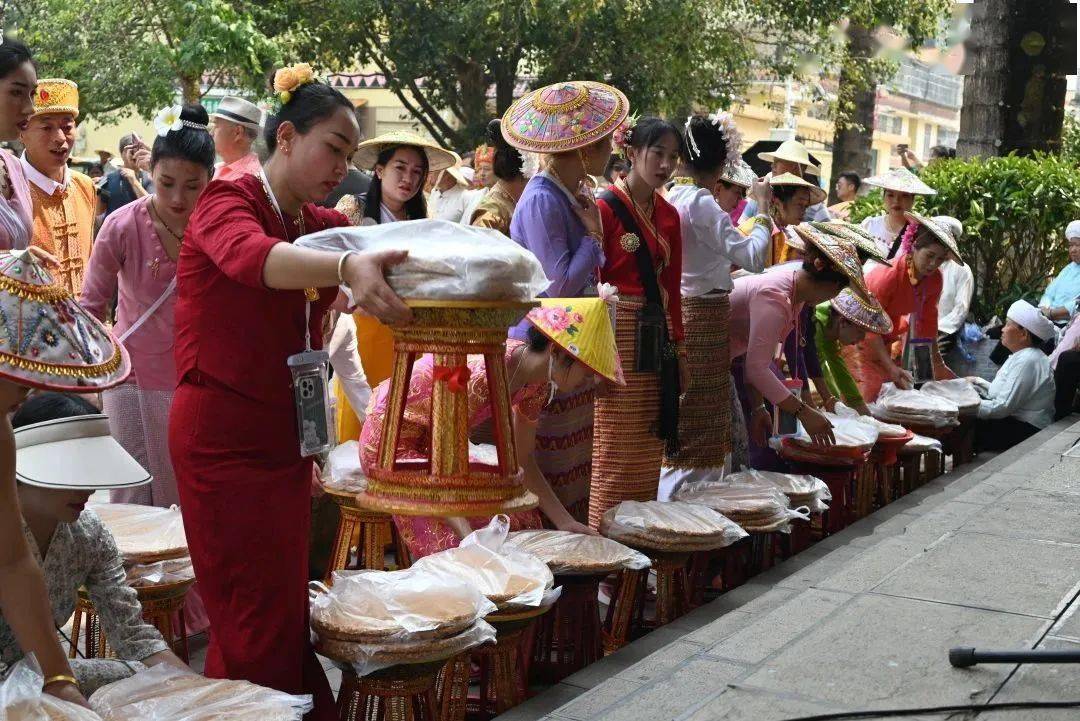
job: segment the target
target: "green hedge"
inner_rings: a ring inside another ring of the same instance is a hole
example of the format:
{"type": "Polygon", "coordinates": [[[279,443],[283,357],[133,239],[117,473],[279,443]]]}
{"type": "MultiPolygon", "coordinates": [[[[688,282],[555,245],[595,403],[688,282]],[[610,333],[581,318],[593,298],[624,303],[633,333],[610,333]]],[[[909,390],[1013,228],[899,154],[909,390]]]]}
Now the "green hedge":
{"type": "MultiPolygon", "coordinates": [[[[937,195],[917,198],[915,210],[932,215],[952,215],[964,223],[965,235],[960,245],[966,261],[972,266],[977,286],[972,306],[977,319],[985,321],[995,314],[1001,315],[1010,303],[1019,298],[1037,301],[1048,281],[1068,262],[1064,230],[1069,222],[1080,218],[1080,170],[1072,160],[1053,155],[1022,157],[1012,155],[1005,157],[941,160],[931,163],[920,172],[920,178],[938,191],[937,195]]],[[[880,190],[858,199],[852,208],[852,220],[859,223],[865,217],[883,212],[880,190]]]]}

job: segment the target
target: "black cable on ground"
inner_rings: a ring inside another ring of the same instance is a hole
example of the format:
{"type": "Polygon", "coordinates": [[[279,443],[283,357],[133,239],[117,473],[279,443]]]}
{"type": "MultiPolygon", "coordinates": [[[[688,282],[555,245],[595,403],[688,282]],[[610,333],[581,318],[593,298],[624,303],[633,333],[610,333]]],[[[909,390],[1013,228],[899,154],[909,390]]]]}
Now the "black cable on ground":
{"type": "Polygon", "coordinates": [[[1006,702],[992,703],[980,705],[974,704],[904,709],[888,709],[840,712],[792,718],[786,721],[838,721],[846,719],[864,719],[887,718],[933,714],[1019,710],[1028,709],[1057,709],[1080,708],[1080,700],[1075,701],[1054,701],[1006,702]]]}

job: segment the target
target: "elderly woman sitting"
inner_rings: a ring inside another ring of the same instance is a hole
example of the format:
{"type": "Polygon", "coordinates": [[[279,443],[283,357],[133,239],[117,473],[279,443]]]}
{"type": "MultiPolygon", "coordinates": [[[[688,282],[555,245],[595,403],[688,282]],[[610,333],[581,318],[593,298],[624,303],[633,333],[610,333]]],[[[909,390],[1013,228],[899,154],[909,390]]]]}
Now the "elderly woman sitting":
{"type": "Polygon", "coordinates": [[[1054,418],[1055,382],[1048,355],[1048,348],[1057,336],[1054,326],[1030,303],[1021,300],[1013,303],[1008,310],[1006,324],[1003,328],[1001,342],[1011,353],[991,383],[987,395],[978,408],[975,442],[978,450],[1004,450],[1024,440],[1050,424],[1054,418]]]}
{"type": "Polygon", "coordinates": [[[1069,222],[1065,234],[1068,245],[1069,262],[1047,287],[1039,303],[1039,309],[1048,318],[1054,321],[1066,321],[1074,315],[1078,297],[1080,297],[1080,220],[1069,222]]]}
{"type": "MultiPolygon", "coordinates": [[[[43,571],[56,625],[61,627],[74,613],[79,587],[85,587],[94,606],[109,644],[118,656],[114,659],[73,659],[72,667],[82,693],[87,696],[103,684],[131,675],[145,666],[167,663],[188,669],[171,651],[157,630],[144,621],[136,592],[126,584],[126,573],[114,539],[95,513],[85,507],[93,491],[149,483],[151,477],[109,434],[108,420],[93,406],[79,397],[45,392],[29,399],[13,416],[18,494],[24,520],[22,529],[43,571]],[[77,476],[69,471],[74,468],[85,469],[77,476]]],[[[0,617],[0,666],[13,664],[24,655],[6,621],[0,617]]]]}

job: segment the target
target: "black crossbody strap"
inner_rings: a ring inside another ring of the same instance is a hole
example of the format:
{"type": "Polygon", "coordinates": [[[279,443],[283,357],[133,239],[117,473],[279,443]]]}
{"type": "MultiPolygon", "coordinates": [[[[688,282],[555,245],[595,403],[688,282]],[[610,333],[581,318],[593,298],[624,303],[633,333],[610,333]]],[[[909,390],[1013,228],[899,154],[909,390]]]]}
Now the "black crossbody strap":
{"type": "Polygon", "coordinates": [[[606,190],[600,196],[611,208],[626,231],[636,234],[640,240],[635,253],[639,274],[648,303],[663,306],[653,258],[647,243],[633,214],[626,206],[618,195],[610,190],[606,190]]]}

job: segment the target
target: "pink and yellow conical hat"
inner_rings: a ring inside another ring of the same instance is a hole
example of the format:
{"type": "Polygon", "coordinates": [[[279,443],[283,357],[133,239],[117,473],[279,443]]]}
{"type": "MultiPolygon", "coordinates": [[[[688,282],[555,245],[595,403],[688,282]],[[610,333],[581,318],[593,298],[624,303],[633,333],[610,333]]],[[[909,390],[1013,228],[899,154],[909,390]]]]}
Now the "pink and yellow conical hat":
{"type": "Polygon", "coordinates": [[[597,297],[580,298],[540,298],[541,305],[528,313],[528,320],[543,334],[592,370],[606,379],[621,385],[625,383],[607,301],[597,297]]]}

